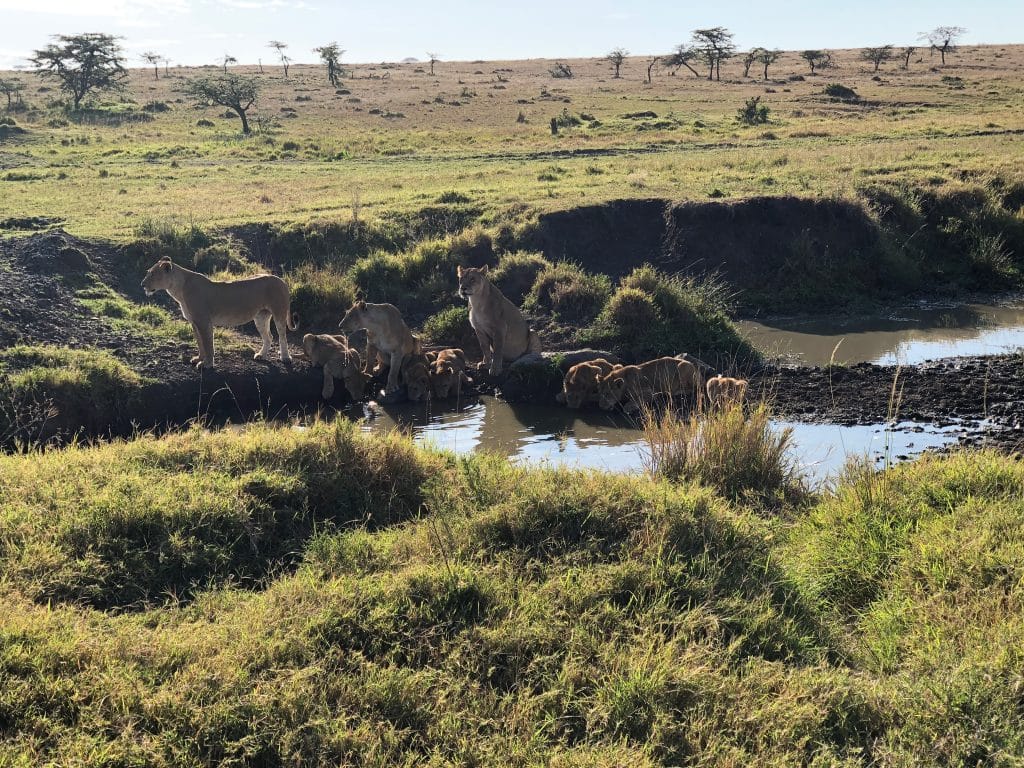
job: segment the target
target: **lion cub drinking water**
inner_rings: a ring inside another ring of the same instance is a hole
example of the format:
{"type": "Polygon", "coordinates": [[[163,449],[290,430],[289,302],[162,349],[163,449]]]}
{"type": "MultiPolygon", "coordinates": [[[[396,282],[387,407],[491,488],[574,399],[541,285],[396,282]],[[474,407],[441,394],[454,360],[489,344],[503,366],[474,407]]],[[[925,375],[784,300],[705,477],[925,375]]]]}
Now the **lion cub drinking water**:
{"type": "Polygon", "coordinates": [[[468,268],[458,267],[459,295],[469,300],[469,321],[475,332],[481,347],[483,358],[482,367],[487,367],[491,376],[496,376],[501,373],[503,361],[511,362],[528,353],[539,353],[541,349],[540,339],[534,331],[528,327],[525,319],[519,309],[500,292],[488,279],[487,265],[481,268],[468,268]]]}
{"type": "Polygon", "coordinates": [[[290,363],[286,332],[297,328],[299,315],[291,313],[289,289],[281,278],[268,274],[231,281],[214,281],[204,275],[181,267],[164,258],[148,270],[141,284],[149,297],[159,290],[165,290],[179,304],[184,318],[191,323],[198,347],[199,354],[190,360],[198,366],[212,368],[214,364],[214,326],[239,326],[254,320],[263,344],[262,349],[253,356],[257,359],[269,356],[273,349],[269,323],[273,317],[279,341],[281,362],[290,363]]]}
{"type": "Polygon", "coordinates": [[[303,338],[303,349],[306,356],[314,366],[323,365],[323,384],[322,395],[325,400],[329,400],[334,394],[334,378],[340,378],[353,401],[362,399],[369,376],[363,372],[358,352],[349,347],[346,337],[324,334],[306,334],[303,338]]]}
{"type": "Polygon", "coordinates": [[[600,408],[610,410],[623,401],[625,410],[637,410],[652,401],[656,395],[695,397],[700,386],[700,375],[692,363],[671,357],[664,357],[641,364],[617,367],[600,379],[598,387],[600,408]]]}
{"type": "Polygon", "coordinates": [[[421,353],[420,343],[405,324],[400,312],[394,305],[385,303],[379,305],[359,300],[346,313],[339,325],[344,330],[348,332],[365,329],[367,334],[367,352],[364,364],[367,373],[377,372],[385,362],[389,365],[389,371],[386,394],[399,390],[399,379],[404,358],[408,355],[421,353]]]}

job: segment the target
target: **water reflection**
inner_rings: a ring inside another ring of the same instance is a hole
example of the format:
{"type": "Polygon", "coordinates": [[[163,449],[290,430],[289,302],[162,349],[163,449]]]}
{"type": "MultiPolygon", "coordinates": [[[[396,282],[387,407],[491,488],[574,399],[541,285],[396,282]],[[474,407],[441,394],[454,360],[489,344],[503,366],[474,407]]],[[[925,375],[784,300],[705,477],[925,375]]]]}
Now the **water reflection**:
{"type": "Polygon", "coordinates": [[[973,304],[942,307],[938,306],[913,307],[883,316],[794,318],[769,320],[764,322],[740,321],[741,329],[753,343],[773,354],[791,356],[806,364],[823,365],[829,362],[835,349],[835,361],[843,363],[872,362],[883,364],[915,364],[937,358],[1005,353],[1024,347],[1024,304],[1016,301],[1004,306],[973,304]]]}
{"type": "MultiPolygon", "coordinates": [[[[508,404],[489,396],[467,401],[457,408],[407,404],[383,407],[376,417],[365,423],[366,431],[385,431],[399,427],[411,431],[416,441],[459,453],[490,451],[521,461],[629,472],[644,469],[644,445],[641,433],[625,418],[597,411],[573,411],[559,407],[508,404]]],[[[890,430],[881,425],[856,426],[775,422],[776,428],[792,427],[794,434],[794,456],[810,478],[819,482],[837,474],[849,456],[866,454],[879,463],[914,457],[926,449],[946,446],[956,441],[957,430],[903,422],[890,430]]]]}

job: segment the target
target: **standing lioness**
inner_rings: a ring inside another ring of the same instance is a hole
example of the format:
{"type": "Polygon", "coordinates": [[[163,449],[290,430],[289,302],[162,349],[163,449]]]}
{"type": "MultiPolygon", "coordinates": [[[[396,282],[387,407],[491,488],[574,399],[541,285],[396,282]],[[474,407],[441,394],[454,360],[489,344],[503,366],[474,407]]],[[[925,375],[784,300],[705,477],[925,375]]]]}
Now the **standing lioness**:
{"type": "Polygon", "coordinates": [[[365,369],[369,374],[380,370],[386,360],[390,369],[385,392],[389,394],[399,389],[399,377],[404,356],[421,353],[420,341],[413,335],[403,320],[400,312],[394,305],[385,303],[376,304],[359,300],[349,309],[339,324],[340,328],[348,332],[365,329],[367,337],[366,357],[364,361],[365,369]]]}
{"type": "Polygon", "coordinates": [[[499,291],[487,278],[488,270],[486,265],[481,268],[468,268],[458,267],[459,295],[468,299],[470,308],[469,321],[476,334],[482,350],[483,366],[487,367],[491,376],[499,376],[504,361],[513,361],[527,353],[541,353],[541,344],[538,336],[527,324],[520,310],[499,291]]]}
{"type": "Polygon", "coordinates": [[[291,363],[285,331],[297,329],[298,316],[291,313],[289,289],[281,278],[271,275],[263,275],[226,282],[214,281],[204,275],[181,267],[164,258],[148,270],[141,284],[148,296],[163,288],[179,304],[184,318],[191,323],[200,354],[191,359],[197,366],[213,368],[214,362],[214,326],[239,326],[253,320],[264,344],[254,356],[257,360],[272,353],[272,337],[270,331],[270,321],[273,317],[278,337],[282,362],[291,363]]]}

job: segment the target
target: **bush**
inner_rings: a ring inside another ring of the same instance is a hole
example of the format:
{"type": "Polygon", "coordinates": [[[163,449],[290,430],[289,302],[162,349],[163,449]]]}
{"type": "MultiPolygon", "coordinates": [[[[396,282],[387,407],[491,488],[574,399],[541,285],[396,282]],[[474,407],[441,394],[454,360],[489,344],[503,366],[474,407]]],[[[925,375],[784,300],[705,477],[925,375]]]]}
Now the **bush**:
{"type": "Polygon", "coordinates": [[[339,322],[346,311],[351,307],[355,300],[356,288],[349,276],[330,269],[317,269],[309,265],[302,265],[287,275],[291,293],[291,310],[299,314],[301,327],[307,332],[335,333],[339,322]]]}
{"type": "Polygon", "coordinates": [[[854,101],[859,100],[859,96],[854,89],[837,83],[830,83],[825,86],[823,93],[831,98],[846,101],[854,101]]]}
{"type": "Polygon", "coordinates": [[[725,284],[714,276],[686,277],[665,275],[649,265],[643,265],[621,280],[619,288],[592,325],[581,333],[580,342],[604,348],[611,347],[627,358],[639,360],[684,352],[725,362],[734,358],[757,359],[757,353],[739,333],[729,317],[731,303],[725,284]],[[651,321],[647,326],[642,325],[643,318],[651,321]]]}
{"type": "Polygon", "coordinates": [[[531,253],[517,252],[502,256],[496,269],[492,270],[489,276],[492,282],[502,293],[507,298],[515,304],[520,305],[530,291],[540,273],[552,265],[539,254],[531,253]]]}
{"type": "Polygon", "coordinates": [[[539,274],[525,303],[527,309],[547,311],[560,321],[585,322],[592,320],[599,312],[611,293],[610,279],[604,275],[593,275],[585,272],[576,265],[560,262],[546,268],[539,274]]]}
{"type": "Polygon", "coordinates": [[[738,110],[737,120],[743,124],[748,125],[755,125],[767,123],[769,119],[769,108],[764,105],[760,105],[760,96],[747,99],[743,107],[738,110]]]}
{"type": "Polygon", "coordinates": [[[713,487],[729,498],[750,500],[760,504],[777,505],[784,501],[801,498],[807,494],[806,484],[798,471],[793,451],[792,428],[774,430],[767,407],[761,403],[748,415],[741,404],[718,411],[682,417],[672,410],[660,415],[647,410],[643,417],[644,438],[647,448],[645,459],[650,473],[675,481],[698,482],[713,487]]]}
{"type": "Polygon", "coordinates": [[[451,257],[450,261],[458,265],[473,267],[480,267],[486,264],[493,264],[495,260],[494,244],[490,235],[481,228],[475,227],[466,230],[459,234],[451,237],[448,246],[451,257]]]}
{"type": "Polygon", "coordinates": [[[452,306],[437,313],[428,318],[422,327],[423,335],[434,344],[458,348],[466,350],[477,347],[477,341],[475,333],[469,323],[469,311],[467,306],[452,306]]]}
{"type": "Polygon", "coordinates": [[[166,256],[180,263],[191,263],[197,250],[213,245],[213,238],[193,221],[186,222],[175,217],[156,218],[152,217],[145,217],[134,226],[134,236],[152,247],[144,249],[150,257],[161,257],[166,256]]]}
{"type": "Polygon", "coordinates": [[[349,275],[355,286],[363,291],[367,301],[375,303],[397,303],[407,295],[408,291],[404,283],[404,270],[401,258],[393,254],[379,252],[358,260],[349,271],[349,275]]]}

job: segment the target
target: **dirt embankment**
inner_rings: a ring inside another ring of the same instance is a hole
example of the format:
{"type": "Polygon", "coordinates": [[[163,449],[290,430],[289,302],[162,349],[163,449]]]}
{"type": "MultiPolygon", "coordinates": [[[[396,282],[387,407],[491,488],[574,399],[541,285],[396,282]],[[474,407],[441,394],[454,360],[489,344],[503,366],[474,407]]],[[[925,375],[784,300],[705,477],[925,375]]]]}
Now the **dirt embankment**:
{"type": "MultiPolygon", "coordinates": [[[[108,244],[84,242],[58,231],[16,240],[0,240],[0,351],[17,344],[62,346],[106,351],[145,379],[139,389],[119,403],[113,416],[99,424],[97,414],[105,411],[79,404],[77,413],[59,401],[64,427],[82,426],[88,434],[126,434],[134,428],[180,424],[200,416],[241,420],[256,414],[272,416],[321,408],[321,374],[296,357],[290,370],[277,361],[252,360],[258,341],[254,335],[232,337],[230,347],[219,341],[217,370],[199,372],[187,361],[195,352],[194,341],[180,333],[124,322],[117,312],[103,314],[86,297],[98,294],[139,308],[156,302],[177,318],[179,308],[164,294],[146,299],[139,284],[139,271],[122,250],[108,244]]],[[[945,361],[902,369],[864,364],[846,368],[778,367],[752,373],[752,395],[769,397],[779,417],[818,422],[871,423],[887,420],[896,391],[899,419],[944,424],[962,423],[969,429],[962,442],[986,441],[1015,451],[1021,447],[1024,422],[1024,359],[1017,355],[945,361]]],[[[500,387],[510,399],[553,403],[562,374],[542,367],[528,368],[500,387]]],[[[495,384],[482,379],[470,391],[495,392],[495,384]]]]}

